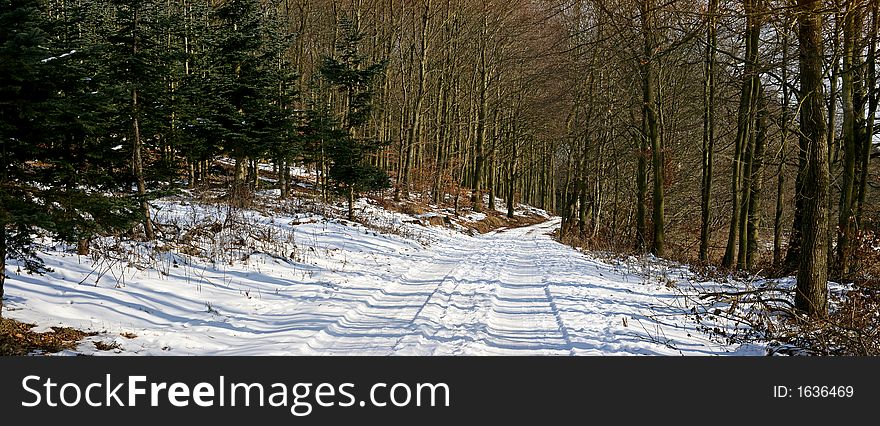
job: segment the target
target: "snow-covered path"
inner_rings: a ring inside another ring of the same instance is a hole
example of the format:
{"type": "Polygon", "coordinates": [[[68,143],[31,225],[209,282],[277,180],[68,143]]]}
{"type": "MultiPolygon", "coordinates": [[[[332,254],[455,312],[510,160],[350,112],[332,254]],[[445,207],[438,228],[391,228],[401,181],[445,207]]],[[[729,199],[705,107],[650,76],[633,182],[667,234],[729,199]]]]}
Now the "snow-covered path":
{"type": "MultiPolygon", "coordinates": [[[[759,348],[728,346],[715,342],[698,330],[685,314],[680,290],[666,285],[674,276],[661,281],[633,270],[631,264],[611,265],[592,258],[553,240],[549,233],[560,225],[557,218],[542,224],[472,236],[432,227],[434,241],[428,248],[400,237],[380,235],[341,224],[301,225],[295,228],[300,234],[309,234],[321,254],[314,262],[296,264],[269,257],[252,259],[245,265],[200,264],[192,258],[189,265],[164,271],[119,269],[116,286],[99,280],[89,285],[87,277],[99,267],[68,253],[49,256],[46,263],[56,270],[45,277],[12,274],[7,284],[11,317],[44,326],[63,325],[108,332],[89,339],[116,342],[118,351],[98,352],[86,341],[78,351],[99,354],[398,355],[596,355],[762,354],[759,348]],[[122,334],[135,333],[136,338],[122,338],[122,334]]],[[[273,226],[286,226],[284,220],[273,220],[273,226]]]]}
{"type": "Polygon", "coordinates": [[[564,255],[553,250],[557,244],[543,235],[559,224],[555,220],[541,225],[499,232],[480,238],[465,240],[451,240],[413,257],[402,274],[385,288],[379,290],[309,340],[308,349],[320,354],[362,352],[374,354],[468,354],[524,351],[553,354],[567,354],[573,349],[551,292],[547,276],[553,272],[542,267],[537,255],[564,255]]]}

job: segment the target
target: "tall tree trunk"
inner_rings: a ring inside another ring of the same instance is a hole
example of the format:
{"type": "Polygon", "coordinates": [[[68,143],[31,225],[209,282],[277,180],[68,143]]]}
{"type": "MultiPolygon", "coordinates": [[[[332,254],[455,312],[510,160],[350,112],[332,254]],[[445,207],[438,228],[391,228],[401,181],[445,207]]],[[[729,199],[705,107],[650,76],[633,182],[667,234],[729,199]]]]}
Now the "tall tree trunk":
{"type": "Polygon", "coordinates": [[[705,54],[703,100],[703,135],[702,158],[701,195],[701,217],[699,258],[701,262],[708,262],[709,228],[712,185],[714,160],[715,126],[715,71],[717,40],[717,16],[716,18],[718,0],[709,0],[706,49],[705,54]]]}
{"type": "Polygon", "coordinates": [[[647,248],[647,228],[646,219],[647,181],[647,158],[648,154],[647,139],[644,134],[639,134],[638,139],[637,167],[636,176],[637,195],[636,206],[636,250],[644,252],[647,248]]]}
{"type": "Polygon", "coordinates": [[[424,9],[421,18],[421,29],[418,64],[418,86],[416,92],[415,102],[412,113],[412,121],[409,129],[404,167],[402,184],[400,189],[402,193],[402,198],[409,199],[409,194],[410,178],[413,160],[413,152],[414,148],[421,145],[421,141],[423,121],[423,109],[426,87],[428,51],[428,32],[431,1],[424,2],[424,9]]]}
{"type": "Polygon", "coordinates": [[[256,158],[251,158],[248,163],[248,187],[254,190],[259,189],[259,160],[256,158]]]}
{"type": "MultiPolygon", "coordinates": [[[[790,94],[788,82],[788,31],[784,30],[782,37],[782,64],[781,68],[782,90],[782,100],[783,104],[782,109],[780,139],[780,157],[777,169],[777,185],[776,204],[774,222],[773,265],[777,268],[781,266],[782,262],[782,237],[784,205],[785,173],[785,166],[787,155],[787,143],[789,119],[789,112],[790,94]]],[[[789,28],[786,24],[785,28],[789,28]]]]}
{"type": "MultiPolygon", "coordinates": [[[[476,131],[475,154],[475,160],[472,180],[473,193],[472,197],[473,209],[476,212],[481,212],[483,208],[482,192],[481,187],[483,176],[485,159],[484,144],[486,136],[487,97],[488,83],[487,56],[485,41],[482,41],[480,51],[480,67],[479,72],[480,82],[478,99],[476,131]]],[[[484,38],[485,36],[487,23],[484,17],[483,30],[484,38]]]]}
{"type": "Polygon", "coordinates": [[[840,73],[841,69],[840,62],[840,34],[845,14],[839,10],[835,15],[834,22],[834,26],[831,33],[831,49],[829,85],[830,95],[826,97],[827,105],[827,121],[826,127],[828,130],[826,133],[827,143],[829,150],[829,168],[833,166],[837,161],[838,150],[836,148],[837,108],[837,94],[840,90],[840,73]]]}
{"type": "Polygon", "coordinates": [[[643,106],[643,133],[651,150],[653,179],[652,206],[653,236],[651,252],[658,256],[663,256],[665,249],[664,202],[664,167],[662,158],[663,150],[660,134],[658,110],[659,106],[657,95],[659,81],[656,51],[658,47],[657,37],[656,6],[653,0],[645,0],[641,3],[642,9],[642,30],[644,41],[642,72],[643,106]]]}
{"type": "Polygon", "coordinates": [[[752,117],[758,117],[754,112],[757,107],[754,101],[752,111],[749,117],[750,129],[748,139],[742,157],[742,187],[740,210],[738,244],[737,260],[736,264],[738,269],[747,269],[746,263],[748,239],[747,235],[748,229],[748,213],[750,209],[751,197],[752,172],[754,157],[754,149],[757,135],[756,128],[756,120],[752,117]]]}
{"type": "Polygon", "coordinates": [[[880,93],[877,93],[876,61],[878,38],[878,29],[880,25],[877,18],[880,13],[880,3],[872,1],[871,16],[872,14],[867,65],[866,83],[867,88],[868,110],[865,127],[865,137],[862,142],[860,156],[860,171],[855,220],[857,228],[862,229],[862,220],[867,189],[868,171],[873,143],[874,126],[880,93]]]}
{"type": "Polygon", "coordinates": [[[807,162],[803,180],[803,219],[801,223],[801,253],[797,278],[795,304],[798,309],[813,317],[825,316],[827,312],[828,228],[829,216],[828,208],[829,188],[828,150],[826,132],[824,93],[822,69],[824,52],[822,36],[822,16],[819,11],[822,5],[821,0],[798,0],[798,18],[799,60],[802,104],[800,119],[802,144],[807,147],[807,162]]]}
{"type": "Polygon", "coordinates": [[[746,253],[744,261],[744,266],[747,271],[754,268],[755,259],[758,249],[759,231],[761,219],[761,206],[763,187],[763,174],[764,156],[766,144],[768,113],[763,90],[758,93],[755,140],[752,156],[752,163],[750,172],[749,203],[747,213],[747,236],[746,253]]]}
{"type": "Polygon", "coordinates": [[[137,89],[133,89],[132,93],[133,121],[132,119],[133,135],[132,166],[136,182],[137,192],[138,196],[142,198],[141,205],[141,213],[143,217],[143,223],[146,241],[151,241],[155,239],[155,235],[151,219],[149,205],[145,198],[146,197],[145,180],[143,168],[141,135],[139,130],[138,93],[137,89]]]}
{"type": "MultiPolygon", "coordinates": [[[[137,194],[141,199],[141,213],[143,217],[143,223],[146,241],[151,241],[155,239],[155,235],[151,219],[149,205],[146,199],[145,177],[144,175],[142,153],[142,142],[139,125],[139,119],[140,113],[137,87],[132,88],[132,128],[133,132],[132,145],[132,169],[136,182],[137,194]]],[[[138,9],[135,7],[133,19],[133,30],[134,36],[132,50],[132,55],[137,56],[139,47],[137,34],[139,30],[139,16],[138,9]]]]}
{"type": "Polygon", "coordinates": [[[234,159],[235,161],[233,179],[233,189],[236,190],[240,189],[245,186],[246,186],[248,177],[248,170],[249,168],[248,163],[249,161],[247,157],[243,156],[236,156],[234,159]]]}
{"type": "Polygon", "coordinates": [[[878,39],[878,29],[880,29],[880,4],[872,1],[871,14],[871,27],[869,38],[866,84],[867,88],[866,97],[868,101],[868,112],[865,125],[865,137],[860,148],[860,173],[855,223],[857,227],[861,229],[862,219],[867,189],[868,173],[871,152],[873,145],[873,138],[875,126],[875,118],[878,108],[878,101],[880,101],[880,93],[878,93],[876,62],[878,39]]]}
{"type": "MultiPolygon", "coordinates": [[[[854,5],[852,1],[847,1],[847,7],[843,27],[843,60],[842,81],[843,123],[842,127],[843,145],[843,171],[841,180],[838,212],[836,258],[836,271],[844,276],[849,272],[850,243],[852,236],[852,212],[858,144],[854,99],[855,94],[854,87],[855,67],[857,66],[855,42],[856,32],[860,32],[861,19],[857,16],[860,12],[860,7],[854,5]]],[[[858,120],[859,126],[863,122],[858,120]]]]}
{"type": "Polygon", "coordinates": [[[507,215],[508,218],[513,218],[515,211],[515,202],[514,198],[515,194],[516,167],[517,159],[517,142],[515,136],[511,140],[511,155],[508,166],[507,191],[506,197],[507,215]]]}
{"type": "Polygon", "coordinates": [[[758,19],[755,15],[755,0],[744,0],[743,3],[747,16],[745,37],[746,41],[746,59],[739,107],[737,117],[737,132],[734,147],[734,156],[731,167],[731,218],[726,249],[722,262],[722,266],[729,268],[733,267],[737,257],[738,239],[740,232],[740,215],[747,214],[741,209],[743,201],[740,197],[743,187],[744,155],[750,138],[755,96],[758,80],[756,67],[760,29],[758,19]]]}
{"type": "Polygon", "coordinates": [[[187,158],[187,181],[188,179],[187,187],[192,190],[195,186],[196,175],[194,162],[192,158],[187,158]]]}
{"type": "Polygon", "coordinates": [[[495,116],[493,134],[493,139],[490,145],[488,158],[489,168],[487,173],[488,203],[488,211],[494,211],[496,207],[495,198],[496,194],[495,190],[496,178],[496,146],[499,133],[498,126],[498,113],[496,108],[494,114],[495,116]]]}

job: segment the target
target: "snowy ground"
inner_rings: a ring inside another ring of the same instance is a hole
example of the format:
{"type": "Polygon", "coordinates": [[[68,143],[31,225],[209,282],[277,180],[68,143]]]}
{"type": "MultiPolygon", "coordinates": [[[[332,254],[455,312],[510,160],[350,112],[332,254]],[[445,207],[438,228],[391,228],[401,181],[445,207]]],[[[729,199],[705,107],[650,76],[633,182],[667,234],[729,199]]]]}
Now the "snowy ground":
{"type": "MultiPolygon", "coordinates": [[[[387,236],[365,227],[314,216],[243,214],[250,229],[269,236],[271,248],[249,243],[233,251],[219,244],[220,234],[209,236],[216,246],[195,256],[175,251],[172,247],[136,247],[151,261],[139,268],[124,266],[127,261],[96,260],[63,251],[47,251],[44,258],[53,271],[44,276],[29,275],[11,266],[7,285],[6,316],[45,327],[61,325],[102,332],[81,344],[76,352],[89,354],[198,355],[690,355],[720,354],[763,355],[763,347],[722,344],[701,331],[687,314],[685,298],[693,284],[684,270],[664,271],[636,262],[605,263],[554,241],[548,234],[559,225],[558,218],[533,226],[472,236],[441,227],[426,227],[410,223],[412,218],[361,204],[363,208],[408,232],[387,236]],[[95,340],[117,345],[114,351],[97,351],[95,340]]],[[[197,204],[166,202],[158,217],[177,220],[183,228],[220,212],[197,204]]]]}

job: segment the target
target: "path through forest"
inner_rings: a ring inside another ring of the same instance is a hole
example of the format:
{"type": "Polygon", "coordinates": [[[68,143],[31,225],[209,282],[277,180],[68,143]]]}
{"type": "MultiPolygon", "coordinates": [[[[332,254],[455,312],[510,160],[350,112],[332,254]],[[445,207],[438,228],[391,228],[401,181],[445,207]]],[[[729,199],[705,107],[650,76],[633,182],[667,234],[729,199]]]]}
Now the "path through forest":
{"type": "MultiPolygon", "coordinates": [[[[555,241],[550,234],[559,226],[558,218],[536,225],[473,236],[454,231],[410,225],[432,236],[427,246],[399,236],[381,234],[334,222],[295,225],[299,245],[312,244],[315,261],[298,263],[254,255],[244,264],[213,264],[191,258],[161,272],[123,268],[101,274],[116,280],[94,279],[99,267],[88,259],[65,253],[49,253],[46,259],[53,271],[44,276],[12,274],[8,284],[9,316],[43,326],[63,325],[105,332],[89,339],[114,342],[116,351],[97,351],[86,342],[77,352],[137,354],[393,355],[549,355],[686,354],[761,353],[759,348],[720,344],[698,329],[687,314],[683,271],[654,269],[647,275],[639,262],[604,262],[555,241]]],[[[274,217],[268,226],[293,228],[288,219],[274,217]]]]}

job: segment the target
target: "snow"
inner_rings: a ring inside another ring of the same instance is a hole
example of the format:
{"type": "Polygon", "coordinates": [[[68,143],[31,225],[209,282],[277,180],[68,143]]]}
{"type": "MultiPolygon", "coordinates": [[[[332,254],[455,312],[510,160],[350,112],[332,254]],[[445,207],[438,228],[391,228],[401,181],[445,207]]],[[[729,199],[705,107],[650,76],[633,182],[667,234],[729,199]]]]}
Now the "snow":
{"type": "Polygon", "coordinates": [[[58,56],[49,57],[42,60],[41,59],[41,63],[46,63],[55,60],[64,58],[72,55],[76,53],[78,51],[74,50],[71,50],[70,52],[62,54],[58,56]]]}
{"type": "Polygon", "coordinates": [[[359,199],[358,208],[374,224],[368,227],[309,213],[231,212],[225,207],[178,200],[157,201],[157,221],[190,230],[203,223],[238,223],[251,234],[267,236],[236,245],[241,236],[226,228],[201,237],[191,252],[171,243],[152,245],[126,243],[131,251],[114,259],[79,256],[59,248],[45,252],[43,258],[53,271],[44,276],[30,275],[12,265],[8,270],[6,316],[43,327],[61,325],[102,332],[68,353],[103,355],[710,355],[715,354],[764,355],[763,347],[717,342],[689,318],[687,301],[694,283],[684,270],[663,270],[643,259],[606,262],[556,242],[549,233],[559,226],[558,217],[537,225],[473,236],[447,228],[419,225],[414,217],[384,210],[359,199]],[[97,351],[94,341],[118,344],[116,351],[97,351]]]}
{"type": "Polygon", "coordinates": [[[475,222],[481,221],[486,219],[487,217],[488,216],[484,213],[476,212],[471,212],[463,216],[464,219],[468,221],[475,222]]]}

